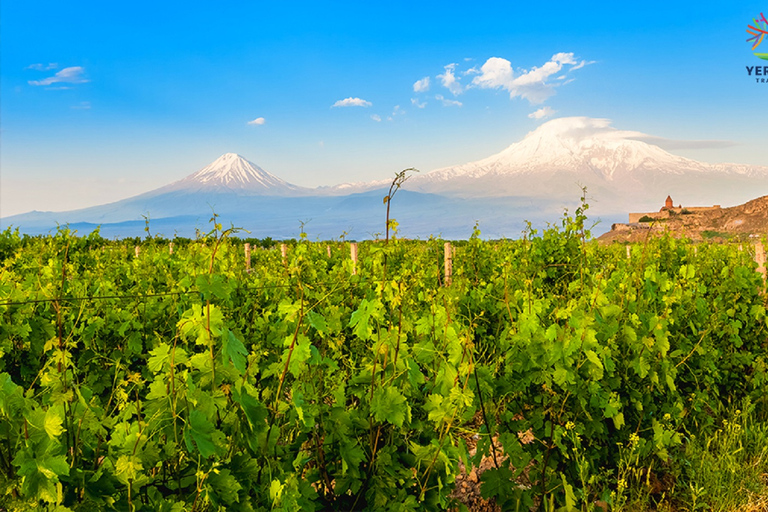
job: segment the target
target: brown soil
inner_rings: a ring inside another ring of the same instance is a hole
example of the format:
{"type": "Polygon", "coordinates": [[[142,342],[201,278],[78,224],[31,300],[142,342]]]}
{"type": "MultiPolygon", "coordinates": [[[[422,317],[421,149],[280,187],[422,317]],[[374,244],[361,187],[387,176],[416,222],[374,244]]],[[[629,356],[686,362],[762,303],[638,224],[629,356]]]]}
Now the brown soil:
{"type": "MultiPolygon", "coordinates": [[[[504,453],[503,448],[497,437],[493,437],[493,443],[496,453],[495,461],[490,451],[482,456],[480,464],[467,469],[463,463],[459,462],[459,474],[456,478],[456,487],[450,496],[465,505],[470,512],[501,512],[501,508],[494,499],[486,500],[480,494],[481,476],[485,471],[495,468],[497,463],[500,466],[507,465],[512,471],[516,470],[508,461],[508,456],[504,453]]],[[[521,443],[527,444],[535,441],[532,432],[518,432],[521,443]]],[[[529,486],[528,473],[529,465],[515,483],[520,486],[529,486]]],[[[477,442],[480,436],[476,435],[471,438],[472,447],[469,451],[470,458],[477,454],[477,442]]]]}

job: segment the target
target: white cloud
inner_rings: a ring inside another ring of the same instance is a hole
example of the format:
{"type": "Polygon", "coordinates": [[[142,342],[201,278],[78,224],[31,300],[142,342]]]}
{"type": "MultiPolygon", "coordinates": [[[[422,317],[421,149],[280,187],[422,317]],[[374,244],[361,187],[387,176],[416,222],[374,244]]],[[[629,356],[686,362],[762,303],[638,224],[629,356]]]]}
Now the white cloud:
{"type": "Polygon", "coordinates": [[[678,150],[701,149],[716,149],[733,147],[738,146],[738,143],[728,140],[685,140],[671,139],[643,134],[634,135],[630,133],[627,138],[640,141],[659,146],[663,149],[670,151],[678,150]]]}
{"type": "Polygon", "coordinates": [[[603,118],[570,117],[555,119],[547,122],[548,130],[563,138],[578,139],[590,138],[598,136],[605,139],[622,140],[637,140],[658,146],[665,150],[696,149],[717,149],[738,146],[736,142],[728,140],[682,140],[659,137],[636,131],[620,130],[613,127],[611,120],[603,118]]]}
{"type": "Polygon", "coordinates": [[[391,122],[392,121],[398,116],[402,115],[406,113],[406,111],[401,108],[400,105],[395,105],[391,114],[386,117],[386,120],[391,122]]]}
{"type": "Polygon", "coordinates": [[[463,106],[463,103],[459,101],[447,99],[442,96],[443,95],[437,95],[436,94],[435,99],[442,102],[443,106],[456,106],[460,107],[463,106]]]}
{"type": "Polygon", "coordinates": [[[374,120],[376,122],[381,122],[381,117],[379,115],[375,114],[374,114],[370,116],[372,120],[374,120]]]}
{"type": "Polygon", "coordinates": [[[453,63],[447,65],[444,67],[445,71],[443,75],[438,75],[437,78],[440,78],[442,85],[448,89],[454,96],[461,94],[463,92],[463,88],[459,81],[456,78],[454,71],[457,65],[458,64],[453,63]]]}
{"type": "Polygon", "coordinates": [[[350,97],[345,99],[336,101],[331,107],[348,107],[352,106],[361,107],[368,107],[372,106],[372,103],[357,97],[350,97]]]}
{"type": "MultiPolygon", "coordinates": [[[[481,88],[501,88],[508,91],[511,99],[519,96],[528,100],[532,104],[540,104],[555,93],[553,84],[549,82],[550,77],[560,73],[564,66],[572,66],[565,72],[582,67],[588,63],[575,61],[573,53],[560,52],[552,56],[550,60],[539,67],[534,67],[529,70],[522,70],[516,77],[510,61],[497,57],[489,58],[480,69],[480,74],[473,79],[472,84],[481,88]]],[[[560,75],[557,79],[562,80],[565,75],[560,75]]]]}
{"type": "Polygon", "coordinates": [[[580,69],[587,65],[590,65],[595,63],[597,61],[590,61],[582,60],[582,61],[571,68],[571,71],[580,69]]]}
{"type": "Polygon", "coordinates": [[[552,56],[552,61],[557,61],[563,64],[569,64],[574,65],[578,62],[574,59],[574,54],[571,52],[568,53],[564,52],[560,52],[552,56]]]}
{"type": "Polygon", "coordinates": [[[87,110],[91,109],[91,105],[89,101],[84,101],[77,105],[75,105],[70,107],[71,109],[82,110],[87,110]]]}
{"type": "Polygon", "coordinates": [[[35,86],[45,86],[57,83],[69,83],[76,84],[89,82],[89,80],[83,77],[85,71],[83,67],[77,66],[64,68],[53,76],[37,81],[29,81],[28,84],[35,86]]]}
{"type": "Polygon", "coordinates": [[[529,118],[536,119],[542,119],[553,116],[557,112],[550,107],[546,106],[535,111],[528,115],[529,118]]]}
{"type": "Polygon", "coordinates": [[[480,69],[480,76],[475,77],[472,83],[482,88],[496,88],[501,87],[506,89],[510,87],[513,81],[513,77],[514,73],[512,69],[511,62],[505,59],[496,57],[492,57],[485,62],[480,69]]]}
{"type": "Polygon", "coordinates": [[[425,107],[427,103],[426,102],[420,103],[417,98],[411,98],[411,104],[420,109],[426,108],[425,107]]]}
{"type": "Polygon", "coordinates": [[[41,63],[37,63],[26,67],[25,69],[32,70],[45,71],[55,69],[59,68],[57,63],[49,63],[46,65],[41,63]]]}
{"type": "Polygon", "coordinates": [[[416,81],[413,85],[413,92],[425,92],[429,90],[430,84],[430,77],[428,76],[416,81]]]}
{"type": "Polygon", "coordinates": [[[246,124],[253,125],[264,125],[266,121],[264,117],[259,117],[249,122],[246,124]]]}

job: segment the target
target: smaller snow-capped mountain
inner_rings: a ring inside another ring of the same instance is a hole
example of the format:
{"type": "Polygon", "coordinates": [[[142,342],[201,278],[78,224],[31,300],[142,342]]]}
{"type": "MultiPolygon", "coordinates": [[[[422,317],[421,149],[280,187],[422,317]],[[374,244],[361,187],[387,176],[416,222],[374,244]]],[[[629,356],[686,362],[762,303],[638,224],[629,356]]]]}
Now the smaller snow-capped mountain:
{"type": "Polygon", "coordinates": [[[152,193],[183,192],[187,193],[210,192],[231,192],[243,195],[270,195],[279,196],[300,194],[308,190],[287,182],[263,169],[239,155],[234,153],[226,153],[207,166],[183,179],[156,190],[152,193]]]}

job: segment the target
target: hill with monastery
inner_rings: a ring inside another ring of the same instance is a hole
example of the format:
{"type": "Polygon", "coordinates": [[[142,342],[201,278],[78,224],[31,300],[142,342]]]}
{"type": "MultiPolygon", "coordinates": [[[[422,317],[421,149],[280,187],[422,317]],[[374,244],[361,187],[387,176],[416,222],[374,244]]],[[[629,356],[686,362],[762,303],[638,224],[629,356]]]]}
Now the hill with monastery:
{"type": "Polygon", "coordinates": [[[768,235],[768,196],[763,196],[740,205],[724,208],[719,205],[705,206],[685,206],[681,204],[674,206],[674,201],[668,196],[663,207],[654,212],[629,213],[628,223],[614,223],[610,231],[602,235],[599,239],[604,242],[638,242],[648,237],[669,233],[677,237],[685,237],[695,241],[743,241],[759,239],[768,235]]]}

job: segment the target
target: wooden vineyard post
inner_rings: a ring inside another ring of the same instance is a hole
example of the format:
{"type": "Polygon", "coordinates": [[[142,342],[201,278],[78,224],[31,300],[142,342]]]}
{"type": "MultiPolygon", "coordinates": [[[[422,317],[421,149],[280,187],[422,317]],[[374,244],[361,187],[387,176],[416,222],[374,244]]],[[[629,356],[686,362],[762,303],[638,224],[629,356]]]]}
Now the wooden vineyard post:
{"type": "Polygon", "coordinates": [[[627,259],[631,259],[631,248],[628,244],[626,247],[626,255],[627,259]]]}
{"type": "Polygon", "coordinates": [[[172,242],[170,242],[169,245],[169,254],[173,254],[174,243],[172,242]]]}
{"type": "Polygon", "coordinates": [[[246,272],[250,272],[251,268],[251,247],[250,243],[246,243],[244,247],[245,263],[246,268],[246,272]]]}
{"type": "Polygon", "coordinates": [[[352,274],[355,275],[357,274],[356,267],[358,256],[358,248],[357,243],[353,242],[350,245],[350,254],[352,262],[352,274]]]}
{"type": "Polygon", "coordinates": [[[763,245],[760,241],[755,244],[755,260],[758,266],[757,270],[762,276],[763,280],[766,280],[767,275],[766,266],[766,257],[763,245]]]}
{"type": "Polygon", "coordinates": [[[134,251],[135,253],[135,257],[138,258],[140,254],[140,248],[139,246],[135,246],[134,251]]]}
{"type": "Polygon", "coordinates": [[[452,281],[452,258],[453,254],[452,249],[450,242],[446,242],[444,245],[444,258],[445,286],[450,286],[452,281]]]}
{"type": "Polygon", "coordinates": [[[327,250],[327,255],[330,260],[331,257],[331,249],[329,245],[326,246],[327,250]]]}
{"type": "Polygon", "coordinates": [[[281,252],[283,264],[286,265],[287,263],[287,245],[283,243],[282,245],[281,243],[281,252]]]}

